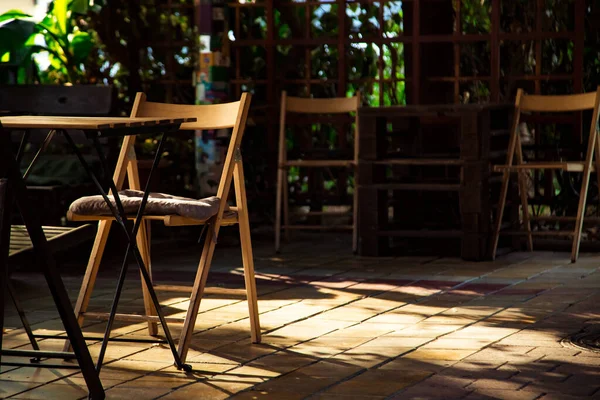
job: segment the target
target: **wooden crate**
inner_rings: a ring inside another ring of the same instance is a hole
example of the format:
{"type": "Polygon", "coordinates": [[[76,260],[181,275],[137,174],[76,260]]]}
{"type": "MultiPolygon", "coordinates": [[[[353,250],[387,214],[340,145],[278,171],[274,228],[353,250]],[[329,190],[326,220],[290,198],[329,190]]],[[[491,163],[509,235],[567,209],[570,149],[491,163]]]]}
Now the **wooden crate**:
{"type": "Polygon", "coordinates": [[[445,105],[363,108],[359,109],[360,133],[358,177],[359,205],[359,254],[367,256],[389,255],[396,244],[403,243],[412,248],[416,238],[425,247],[431,242],[431,254],[440,248],[433,241],[455,247],[464,259],[481,260],[487,256],[493,204],[491,197],[491,164],[496,157],[501,160],[510,123],[511,105],[464,105],[445,105]]]}

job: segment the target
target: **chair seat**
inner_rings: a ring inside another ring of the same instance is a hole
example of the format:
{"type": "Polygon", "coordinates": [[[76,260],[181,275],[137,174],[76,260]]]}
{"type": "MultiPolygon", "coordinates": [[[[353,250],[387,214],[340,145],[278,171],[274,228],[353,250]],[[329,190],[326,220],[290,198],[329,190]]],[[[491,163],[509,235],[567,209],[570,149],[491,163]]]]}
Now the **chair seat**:
{"type": "MultiPolygon", "coordinates": [[[[150,193],[146,205],[144,219],[151,220],[162,220],[169,225],[196,225],[204,223],[217,214],[220,202],[218,197],[213,196],[202,199],[192,199],[160,193],[150,193]]],[[[85,221],[108,219],[113,219],[110,208],[101,195],[83,197],[73,202],[69,207],[68,218],[72,220],[85,221]]],[[[138,190],[123,190],[118,193],[125,213],[134,219],[142,200],[143,192],[138,190]]],[[[108,196],[113,206],[117,207],[113,196],[108,196]]]]}
{"type": "MultiPolygon", "coordinates": [[[[535,163],[525,163],[517,165],[498,165],[494,166],[494,172],[501,172],[505,170],[509,170],[513,171],[520,170],[530,170],[549,169],[562,170],[572,172],[584,172],[584,162],[537,162],[535,163]]],[[[595,172],[595,168],[592,164],[591,172],[595,172]]]]}
{"type": "MultiPolygon", "coordinates": [[[[142,219],[149,221],[162,221],[165,226],[182,226],[203,225],[207,223],[209,219],[196,219],[185,217],[178,215],[144,215],[142,219]]],[[[90,215],[78,214],[68,211],[67,215],[68,221],[85,221],[89,222],[93,221],[114,220],[113,215],[90,215]]],[[[238,215],[236,210],[232,207],[229,210],[224,212],[223,218],[221,224],[225,226],[234,225],[238,223],[238,215]]],[[[135,219],[136,216],[132,214],[127,214],[128,219],[135,219]]]]}

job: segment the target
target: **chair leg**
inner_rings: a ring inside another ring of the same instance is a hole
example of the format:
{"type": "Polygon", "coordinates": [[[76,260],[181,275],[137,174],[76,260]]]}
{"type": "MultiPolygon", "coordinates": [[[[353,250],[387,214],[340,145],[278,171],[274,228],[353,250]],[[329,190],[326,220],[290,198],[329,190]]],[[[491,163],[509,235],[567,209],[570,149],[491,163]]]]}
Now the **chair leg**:
{"type": "Polygon", "coordinates": [[[284,227],[284,235],[286,242],[290,242],[290,232],[289,225],[290,227],[289,208],[289,192],[287,171],[285,169],[283,179],[283,196],[284,222],[285,226],[284,227]]]}
{"type": "MultiPolygon", "coordinates": [[[[525,171],[518,171],[518,180],[522,209],[523,219],[523,223],[525,230],[527,234],[527,245],[528,251],[533,251],[533,239],[531,231],[528,203],[528,196],[527,183],[525,177],[525,171]]],[[[516,160],[517,164],[523,164],[523,159],[522,148],[519,134],[516,137],[516,154],[517,158],[516,160]]]]}
{"type": "Polygon", "coordinates": [[[353,196],[353,211],[352,209],[353,217],[353,234],[352,241],[353,239],[352,246],[353,252],[355,255],[358,251],[358,191],[355,185],[353,196]]]}
{"type": "MultiPolygon", "coordinates": [[[[137,245],[140,251],[144,263],[150,277],[152,276],[151,271],[150,242],[148,229],[150,224],[146,221],[142,221],[136,239],[137,245]]],[[[142,276],[140,276],[141,280],[143,296],[144,300],[145,312],[147,316],[155,316],[158,315],[154,306],[147,287],[142,276]]],[[[158,335],[158,326],[156,322],[148,321],[148,329],[149,335],[154,336],[158,335]]]]}
{"type": "MultiPolygon", "coordinates": [[[[589,189],[589,185],[591,177],[590,169],[585,169],[583,175],[582,180],[582,184],[580,192],[580,197],[574,231],[571,256],[571,262],[576,262],[578,257],[581,237],[582,233],[583,223],[585,215],[585,210],[587,202],[587,194],[589,189]]],[[[593,157],[593,154],[588,156],[593,157]]],[[[594,143],[594,147],[596,146],[594,143]]]]}
{"type": "MultiPolygon", "coordinates": [[[[594,148],[595,149],[594,154],[594,161],[595,171],[597,181],[598,193],[599,199],[600,197],[600,139],[599,141],[596,137],[594,148]]],[[[575,259],[577,259],[579,254],[575,254],[575,259]]],[[[572,255],[572,262],[573,260],[573,253],[572,255]]],[[[582,229],[583,227],[583,222],[582,224],[582,229]]]]}
{"type": "Polygon", "coordinates": [[[504,170],[503,175],[500,197],[498,204],[496,222],[492,241],[491,252],[491,257],[493,261],[495,259],[498,245],[503,216],[508,190],[510,178],[510,173],[504,170]]]}
{"type": "Polygon", "coordinates": [[[282,213],[281,206],[282,201],[283,181],[283,169],[279,167],[278,172],[278,177],[276,198],[275,233],[275,250],[277,253],[280,251],[281,231],[281,211],[282,213]]]}
{"type": "Polygon", "coordinates": [[[182,364],[186,362],[187,355],[191,342],[197,316],[204,291],[208,274],[210,267],[216,243],[215,233],[217,226],[207,230],[202,253],[191,294],[190,302],[184,322],[183,328],[181,333],[178,349],[182,364]]]}
{"type": "MultiPolygon", "coordinates": [[[[79,294],[74,309],[75,314],[79,325],[82,326],[84,321],[84,313],[86,312],[94,288],[95,282],[99,268],[106,245],[113,220],[105,220],[99,222],[98,229],[86,270],[81,286],[79,294]]],[[[63,346],[63,351],[68,351],[72,348],[68,339],[63,346]]]]}
{"type": "Polygon", "coordinates": [[[245,282],[251,329],[251,338],[253,343],[261,343],[261,335],[258,308],[253,256],[247,204],[243,168],[241,162],[236,162],[234,170],[234,181],[236,197],[236,204],[238,208],[238,221],[240,233],[241,247],[245,282]]]}
{"type": "Polygon", "coordinates": [[[533,240],[530,221],[528,205],[528,196],[527,183],[523,172],[520,171],[518,174],[519,184],[519,189],[521,201],[523,218],[523,225],[527,234],[527,248],[529,252],[533,251],[533,240]]]}
{"type": "MultiPolygon", "coordinates": [[[[11,212],[13,202],[11,196],[12,194],[9,188],[8,179],[0,178],[0,350],[2,349],[3,336],[5,332],[4,324],[5,310],[5,295],[8,283],[8,260],[10,249],[10,236],[11,212]]],[[[2,359],[2,352],[0,351],[0,363],[2,359]]],[[[0,131],[3,135],[7,132],[0,131]]]]}
{"type": "Polygon", "coordinates": [[[594,164],[596,172],[595,172],[597,180],[598,190],[599,191],[598,195],[600,199],[600,140],[596,140],[595,147],[595,157],[594,164]]]}

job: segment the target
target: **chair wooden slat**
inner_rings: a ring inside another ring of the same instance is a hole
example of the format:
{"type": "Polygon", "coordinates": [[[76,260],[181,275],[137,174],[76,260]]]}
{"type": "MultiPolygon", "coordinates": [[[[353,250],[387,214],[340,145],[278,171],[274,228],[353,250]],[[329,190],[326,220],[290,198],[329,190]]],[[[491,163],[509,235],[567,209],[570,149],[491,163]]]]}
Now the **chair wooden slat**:
{"type": "MultiPolygon", "coordinates": [[[[518,170],[541,170],[545,169],[562,170],[570,172],[583,172],[585,165],[583,162],[554,162],[556,163],[548,162],[534,163],[526,163],[518,165],[500,165],[494,166],[494,172],[502,172],[505,170],[517,171],[518,170]]],[[[595,167],[591,167],[591,172],[595,172],[595,167]]]]}
{"type": "MultiPolygon", "coordinates": [[[[65,242],[59,247],[68,247],[68,245],[78,243],[88,239],[91,235],[90,224],[77,227],[53,227],[43,226],[44,233],[48,242],[52,248],[56,248],[60,241],[65,242]]],[[[26,229],[24,225],[11,225],[11,231],[9,257],[15,256],[33,250],[32,244],[26,229]]]]}
{"type": "Polygon", "coordinates": [[[184,130],[205,130],[229,128],[233,128],[235,124],[235,120],[231,117],[237,115],[240,105],[240,101],[221,104],[197,106],[195,105],[185,105],[158,103],[143,101],[140,105],[136,113],[136,117],[152,117],[156,116],[183,117],[188,117],[192,116],[196,118],[195,122],[184,123],[180,128],[184,130]]]}
{"type": "Polygon", "coordinates": [[[595,104],[596,96],[595,92],[590,93],[569,95],[555,95],[551,96],[541,95],[523,95],[519,107],[522,111],[539,112],[566,112],[579,111],[593,109],[595,104]]]}
{"type": "Polygon", "coordinates": [[[286,96],[286,102],[285,109],[289,112],[312,114],[331,114],[356,112],[358,105],[358,96],[346,98],[305,98],[286,96]]]}
{"type": "MultiPolygon", "coordinates": [[[[163,222],[165,226],[189,226],[204,225],[210,221],[208,220],[202,220],[184,217],[177,215],[153,215],[144,215],[143,219],[147,221],[159,221],[163,222]]],[[[69,211],[67,216],[70,221],[86,222],[99,221],[113,221],[114,217],[111,215],[85,215],[73,213],[69,211]]],[[[222,225],[233,225],[238,223],[237,214],[225,216],[222,221],[222,225]]],[[[128,219],[134,220],[136,215],[128,215],[128,219]]]]}

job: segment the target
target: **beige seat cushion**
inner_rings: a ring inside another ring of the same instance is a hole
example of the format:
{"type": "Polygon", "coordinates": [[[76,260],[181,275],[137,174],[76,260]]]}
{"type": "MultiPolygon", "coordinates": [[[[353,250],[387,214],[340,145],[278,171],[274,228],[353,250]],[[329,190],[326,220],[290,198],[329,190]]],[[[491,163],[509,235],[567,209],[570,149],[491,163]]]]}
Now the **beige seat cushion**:
{"type": "MultiPolygon", "coordinates": [[[[202,199],[194,199],[169,195],[161,193],[150,193],[145,210],[145,215],[178,215],[189,218],[201,220],[205,220],[217,214],[220,201],[218,197],[213,196],[202,199]]],[[[72,213],[82,215],[111,215],[111,211],[101,195],[83,197],[75,201],[70,205],[69,209],[72,213]]],[[[143,192],[138,190],[128,190],[119,191],[119,196],[125,212],[128,214],[136,214],[140,205],[142,200],[143,192]]],[[[116,203],[113,196],[108,196],[112,204],[116,207],[116,203]]]]}

